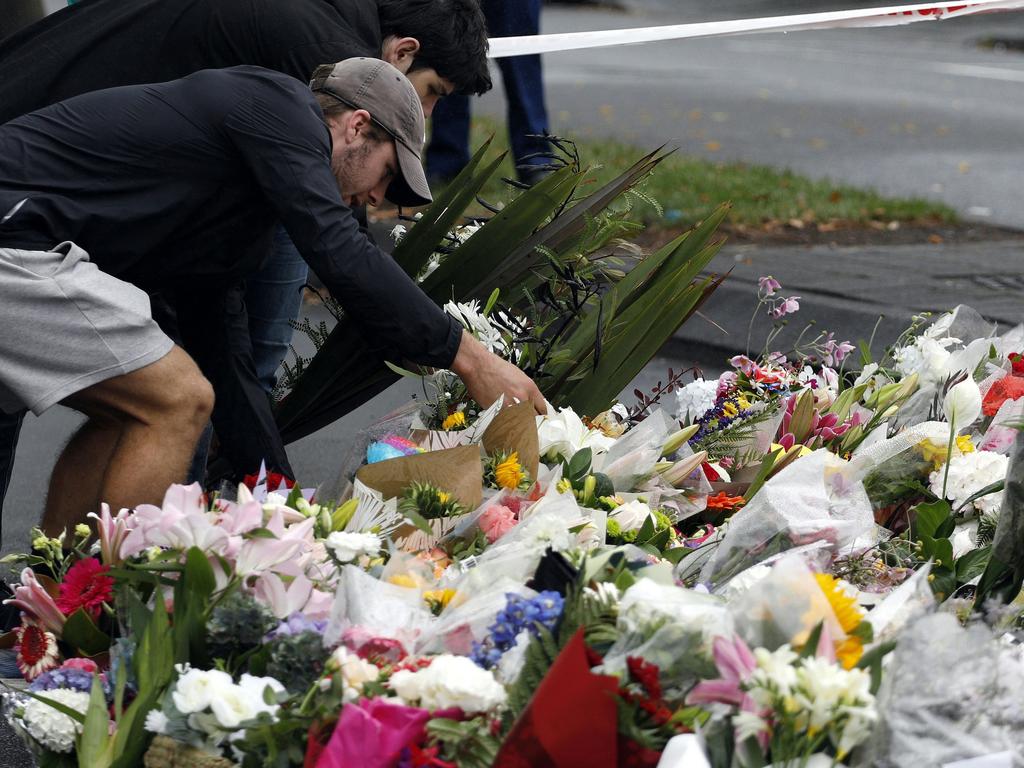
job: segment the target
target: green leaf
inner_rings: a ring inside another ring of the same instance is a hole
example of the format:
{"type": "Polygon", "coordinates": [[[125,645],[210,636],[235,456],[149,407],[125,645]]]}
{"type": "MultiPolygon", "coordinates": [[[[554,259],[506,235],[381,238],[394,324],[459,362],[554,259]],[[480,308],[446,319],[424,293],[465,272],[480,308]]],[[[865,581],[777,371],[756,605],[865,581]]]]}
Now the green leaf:
{"type": "Polygon", "coordinates": [[[822,632],[823,632],[823,622],[818,622],[809,635],[807,641],[803,644],[798,658],[809,658],[816,655],[822,632]]]}
{"type": "Polygon", "coordinates": [[[872,680],[871,689],[872,694],[877,694],[881,684],[882,678],[882,665],[885,657],[896,648],[896,641],[887,641],[878,645],[864,653],[856,665],[857,668],[870,671],[872,680]]]}
{"type": "Polygon", "coordinates": [[[860,622],[857,626],[853,628],[849,634],[851,636],[859,638],[865,645],[872,643],[874,640],[874,630],[871,622],[866,620],[860,622]]]}
{"type": "Polygon", "coordinates": [[[425,533],[432,534],[433,530],[429,522],[418,513],[415,510],[407,508],[408,509],[402,509],[401,512],[409,522],[417,528],[425,533]]]}
{"type": "Polygon", "coordinates": [[[991,556],[991,546],[986,546],[966,553],[956,560],[955,567],[955,573],[958,584],[966,584],[982,574],[985,570],[991,556]]]}
{"type": "Polygon", "coordinates": [[[489,316],[497,302],[500,295],[501,288],[497,287],[492,291],[485,305],[483,311],[483,316],[489,316]]]}
{"type": "Polygon", "coordinates": [[[589,448],[583,448],[575,453],[569,461],[567,469],[567,477],[574,486],[580,482],[589,474],[592,464],[592,450],[589,448]]]}
{"type": "Polygon", "coordinates": [[[67,618],[62,635],[62,639],[86,656],[95,656],[109,650],[111,642],[110,637],[97,628],[90,616],[80,607],[67,618]]]}
{"type": "Polygon", "coordinates": [[[782,447],[770,453],[765,455],[762,461],[757,474],[744,495],[745,500],[749,502],[756,494],[765,483],[776,463],[787,452],[782,447]]]}
{"type": "Polygon", "coordinates": [[[915,515],[912,525],[913,536],[917,537],[924,536],[933,537],[941,524],[947,520],[953,513],[949,503],[943,499],[937,501],[918,504],[913,509],[915,515]]]}
{"type": "Polygon", "coordinates": [[[106,703],[99,676],[94,674],[91,688],[89,704],[77,748],[79,768],[105,768],[111,764],[111,756],[108,748],[109,736],[109,720],[106,703]]]}
{"type": "Polygon", "coordinates": [[[958,513],[970,505],[975,501],[985,496],[1003,491],[1006,484],[1002,479],[984,487],[970,496],[961,504],[957,507],[956,512],[958,513]]]}

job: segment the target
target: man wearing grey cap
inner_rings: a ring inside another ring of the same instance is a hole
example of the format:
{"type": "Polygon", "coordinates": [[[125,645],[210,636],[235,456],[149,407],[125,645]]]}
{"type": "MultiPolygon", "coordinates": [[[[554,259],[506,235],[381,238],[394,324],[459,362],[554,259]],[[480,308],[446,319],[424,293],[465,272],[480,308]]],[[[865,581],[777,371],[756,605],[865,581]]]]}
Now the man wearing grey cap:
{"type": "MultiPolygon", "coordinates": [[[[84,413],[89,419],[64,450],[51,478],[43,527],[52,532],[78,520],[104,500],[115,508],[159,501],[168,484],[182,479],[218,384],[218,361],[199,361],[203,371],[153,323],[144,291],[176,283],[180,291],[202,287],[203,300],[178,307],[186,349],[190,333],[223,333],[209,318],[211,288],[226,287],[260,267],[275,223],[280,220],[310,266],[363,330],[370,347],[423,365],[449,367],[461,376],[475,400],[487,405],[503,394],[544,407],[540,392],[524,373],[489,353],[436,306],[398,266],[360,233],[349,207],[388,199],[407,206],[429,201],[430,194],[420,162],[425,120],[414,86],[393,67],[375,59],[352,59],[316,72],[311,90],[292,78],[257,66],[201,71],[179,81],[94,91],[0,125],[0,408],[8,412],[30,409],[39,414],[58,402],[84,413]]],[[[256,451],[275,449],[276,430],[266,431],[267,446],[249,446],[256,451]]]]}

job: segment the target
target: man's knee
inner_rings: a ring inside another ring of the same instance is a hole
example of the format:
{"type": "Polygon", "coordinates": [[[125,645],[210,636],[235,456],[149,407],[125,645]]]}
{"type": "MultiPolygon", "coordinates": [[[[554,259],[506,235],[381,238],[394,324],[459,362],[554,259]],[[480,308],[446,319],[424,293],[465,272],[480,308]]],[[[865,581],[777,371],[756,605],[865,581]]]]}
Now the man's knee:
{"type": "Polygon", "coordinates": [[[175,387],[167,394],[166,413],[171,418],[200,432],[209,420],[214,406],[214,393],[211,383],[195,368],[180,379],[175,387]]]}

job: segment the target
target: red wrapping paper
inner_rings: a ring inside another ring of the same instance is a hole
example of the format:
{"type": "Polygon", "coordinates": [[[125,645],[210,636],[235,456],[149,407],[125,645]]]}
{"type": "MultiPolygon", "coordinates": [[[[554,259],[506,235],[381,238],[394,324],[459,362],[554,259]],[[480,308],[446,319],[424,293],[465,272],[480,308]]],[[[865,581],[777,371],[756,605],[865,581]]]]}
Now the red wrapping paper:
{"type": "Polygon", "coordinates": [[[592,674],[581,628],[561,652],[535,693],[530,703],[516,722],[501,748],[494,764],[495,768],[617,768],[617,701],[618,681],[616,677],[592,674]]]}

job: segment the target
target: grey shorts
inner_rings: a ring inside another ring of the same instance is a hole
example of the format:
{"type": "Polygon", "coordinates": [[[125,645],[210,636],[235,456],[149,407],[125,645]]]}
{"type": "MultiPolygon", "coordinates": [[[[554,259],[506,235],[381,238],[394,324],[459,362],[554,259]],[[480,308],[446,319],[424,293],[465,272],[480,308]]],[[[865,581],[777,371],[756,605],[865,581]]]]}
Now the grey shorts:
{"type": "Polygon", "coordinates": [[[49,252],[0,248],[0,409],[10,413],[29,409],[38,415],[70,395],[105,380],[137,370],[159,360],[171,351],[173,344],[152,319],[149,298],[144,291],[99,270],[82,248],[65,241],[49,252]]]}

